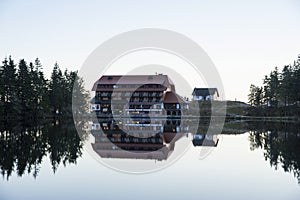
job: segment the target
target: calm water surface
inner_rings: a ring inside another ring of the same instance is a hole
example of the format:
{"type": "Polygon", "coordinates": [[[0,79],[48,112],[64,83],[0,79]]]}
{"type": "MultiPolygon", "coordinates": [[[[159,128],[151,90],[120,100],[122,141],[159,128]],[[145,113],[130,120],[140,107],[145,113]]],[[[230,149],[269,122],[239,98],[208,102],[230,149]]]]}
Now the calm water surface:
{"type": "Polygon", "coordinates": [[[191,133],[185,134],[176,141],[174,149],[167,158],[160,161],[156,159],[111,158],[95,158],[95,154],[91,153],[91,147],[90,142],[82,143],[74,127],[63,123],[56,125],[55,123],[34,128],[21,126],[2,126],[0,138],[1,158],[0,166],[2,177],[0,184],[0,200],[29,199],[134,199],[151,199],[155,198],[190,199],[300,199],[299,173],[300,167],[300,136],[299,125],[289,124],[230,123],[225,125],[224,133],[218,136],[218,144],[214,147],[193,146],[192,141],[195,136],[191,133]],[[169,166],[156,172],[136,175],[117,171],[103,165],[102,161],[115,162],[130,166],[135,166],[141,163],[152,166],[161,165],[176,155],[177,148],[186,141],[190,144],[183,156],[169,166]],[[210,152],[204,159],[201,153],[206,148],[211,148],[210,152]]]}

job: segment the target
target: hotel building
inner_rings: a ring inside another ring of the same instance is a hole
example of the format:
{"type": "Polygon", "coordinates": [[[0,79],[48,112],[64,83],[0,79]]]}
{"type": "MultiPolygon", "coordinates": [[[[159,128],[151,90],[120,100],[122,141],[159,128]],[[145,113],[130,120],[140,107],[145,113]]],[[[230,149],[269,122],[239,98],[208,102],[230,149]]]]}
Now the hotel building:
{"type": "Polygon", "coordinates": [[[157,74],[159,75],[136,75],[114,76],[103,76],[98,80],[94,84],[92,91],[95,91],[95,95],[91,102],[90,111],[96,113],[97,117],[109,117],[113,115],[115,116],[146,117],[150,116],[157,117],[165,116],[172,117],[180,117],[183,110],[188,109],[188,105],[186,101],[176,93],[174,84],[167,75],[157,74]]]}

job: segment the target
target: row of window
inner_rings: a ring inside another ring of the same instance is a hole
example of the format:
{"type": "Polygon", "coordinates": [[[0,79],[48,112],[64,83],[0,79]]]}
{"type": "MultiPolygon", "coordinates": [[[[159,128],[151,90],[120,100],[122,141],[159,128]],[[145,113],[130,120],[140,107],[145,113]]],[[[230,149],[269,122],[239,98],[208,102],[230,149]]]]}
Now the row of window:
{"type": "Polygon", "coordinates": [[[96,97],[131,97],[129,96],[138,97],[162,97],[162,92],[136,92],[132,93],[128,92],[97,92],[96,95],[96,97]]]}
{"type": "Polygon", "coordinates": [[[111,84],[98,84],[97,87],[98,89],[102,89],[121,88],[150,88],[156,89],[157,88],[162,88],[165,86],[158,84],[142,84],[144,85],[140,84],[113,84],[115,85],[111,84]]]}

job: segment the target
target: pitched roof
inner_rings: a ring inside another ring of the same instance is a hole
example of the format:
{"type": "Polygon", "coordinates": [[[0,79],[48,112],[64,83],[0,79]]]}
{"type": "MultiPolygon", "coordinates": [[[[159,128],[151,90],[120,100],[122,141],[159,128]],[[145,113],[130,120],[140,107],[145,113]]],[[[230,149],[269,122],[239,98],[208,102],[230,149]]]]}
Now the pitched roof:
{"type": "Polygon", "coordinates": [[[216,93],[219,98],[219,94],[217,88],[194,88],[192,95],[199,96],[203,96],[214,95],[216,93]]]}
{"type": "Polygon", "coordinates": [[[110,85],[121,84],[138,84],[142,85],[149,84],[158,84],[163,85],[167,87],[171,86],[169,85],[174,85],[174,83],[170,80],[168,76],[166,75],[159,74],[159,75],[112,75],[107,75],[103,76],[98,80],[95,82],[92,91],[96,90],[98,84],[110,85]]]}
{"type": "Polygon", "coordinates": [[[96,103],[95,102],[95,97],[93,97],[89,102],[92,104],[96,103]]]}
{"type": "MultiPolygon", "coordinates": [[[[166,160],[170,155],[173,151],[168,148],[169,147],[163,146],[156,150],[123,150],[123,149],[119,147],[115,149],[112,148],[117,146],[116,145],[112,143],[108,144],[106,149],[96,148],[100,146],[96,143],[91,145],[93,149],[100,157],[105,158],[110,158],[129,159],[145,159],[162,160],[166,160]]],[[[98,143],[102,146],[103,146],[104,143],[98,143]]]]}
{"type": "Polygon", "coordinates": [[[187,103],[187,101],[186,101],[180,96],[174,92],[166,92],[163,102],[166,103],[187,103]]]}
{"type": "Polygon", "coordinates": [[[164,131],[163,136],[165,140],[165,142],[169,144],[170,143],[174,143],[179,140],[183,135],[184,137],[184,133],[182,132],[172,133],[174,132],[165,132],[164,131]]]}
{"type": "Polygon", "coordinates": [[[216,147],[218,143],[219,140],[220,139],[215,136],[217,135],[197,135],[197,134],[193,136],[193,138],[192,142],[194,146],[213,146],[211,147],[215,146],[216,147]]]}

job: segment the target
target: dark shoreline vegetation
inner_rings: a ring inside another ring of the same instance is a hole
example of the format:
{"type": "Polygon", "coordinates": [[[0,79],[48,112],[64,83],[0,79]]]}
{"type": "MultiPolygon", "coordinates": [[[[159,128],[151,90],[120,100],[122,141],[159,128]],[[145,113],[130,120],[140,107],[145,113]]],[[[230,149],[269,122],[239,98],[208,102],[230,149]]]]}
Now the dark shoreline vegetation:
{"type": "Polygon", "coordinates": [[[46,78],[42,70],[42,64],[38,58],[33,62],[28,63],[22,58],[17,65],[11,57],[4,59],[0,68],[0,120],[6,121],[15,120],[27,122],[42,120],[47,120],[55,118],[72,118],[72,102],[73,88],[77,100],[80,101],[81,106],[76,109],[82,109],[77,112],[83,112],[87,111],[88,105],[88,94],[84,89],[83,84],[83,80],[77,76],[77,71],[70,71],[66,70],[62,72],[58,64],[54,65],[50,79],[46,78]]]}
{"type": "Polygon", "coordinates": [[[300,112],[300,54],[297,59],[292,64],[284,66],[280,73],[277,67],[275,67],[274,71],[271,71],[270,75],[266,75],[263,80],[263,86],[257,86],[252,84],[250,87],[250,92],[248,96],[249,103],[252,107],[248,109],[248,116],[263,116],[267,117],[274,116],[282,116],[297,117],[299,120],[300,112]]]}

